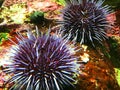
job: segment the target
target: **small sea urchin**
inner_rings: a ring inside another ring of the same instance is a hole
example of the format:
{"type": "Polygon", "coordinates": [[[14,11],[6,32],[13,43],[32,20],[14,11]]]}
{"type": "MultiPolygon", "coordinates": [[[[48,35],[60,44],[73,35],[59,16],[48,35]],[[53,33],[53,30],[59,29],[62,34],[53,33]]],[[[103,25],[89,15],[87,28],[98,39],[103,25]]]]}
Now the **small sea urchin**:
{"type": "Polygon", "coordinates": [[[64,29],[61,30],[64,30],[64,34],[70,34],[71,32],[71,38],[69,39],[74,40],[81,43],[82,44],[86,44],[90,42],[91,42],[93,46],[95,42],[99,42],[100,43],[104,40],[106,40],[107,36],[106,37],[106,32],[105,30],[110,26],[106,18],[106,15],[110,13],[111,11],[109,6],[108,5],[102,6],[104,1],[100,0],[67,0],[67,4],[65,8],[63,9],[62,14],[63,20],[61,21],[61,25],[62,23],[64,29]]]}
{"type": "Polygon", "coordinates": [[[11,57],[11,65],[8,66],[8,70],[5,70],[9,72],[9,73],[13,73],[14,75],[8,82],[12,83],[13,82],[15,83],[11,89],[18,90],[23,90],[23,88],[26,90],[61,90],[65,87],[64,86],[74,85],[71,83],[74,81],[73,77],[74,73],[78,73],[79,64],[77,62],[77,58],[78,57],[74,56],[75,51],[73,50],[76,48],[70,47],[70,46],[67,39],[60,38],[56,35],[44,34],[38,35],[33,35],[32,33],[28,32],[28,38],[24,38],[21,34],[19,35],[20,39],[18,39],[19,42],[16,47],[13,47],[13,54],[11,57]]]}

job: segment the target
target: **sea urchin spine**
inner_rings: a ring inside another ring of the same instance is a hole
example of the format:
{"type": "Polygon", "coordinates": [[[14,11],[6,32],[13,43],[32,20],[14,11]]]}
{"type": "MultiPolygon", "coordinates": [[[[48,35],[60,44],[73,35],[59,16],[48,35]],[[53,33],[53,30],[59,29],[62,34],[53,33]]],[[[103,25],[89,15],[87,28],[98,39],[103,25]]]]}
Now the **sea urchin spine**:
{"type": "Polygon", "coordinates": [[[107,37],[106,32],[106,28],[107,30],[109,26],[110,26],[106,18],[106,15],[110,13],[111,11],[109,6],[108,5],[102,6],[104,1],[100,0],[66,0],[67,5],[66,6],[63,10],[62,13],[63,20],[59,22],[63,25],[64,34],[65,34],[69,35],[68,34],[72,33],[71,38],[69,39],[74,40],[76,41],[81,43],[79,44],[86,44],[90,42],[91,42],[93,46],[95,42],[101,43],[104,39],[105,41],[107,37]]]}
{"type": "Polygon", "coordinates": [[[74,55],[75,52],[73,47],[70,47],[70,46],[67,39],[60,38],[56,35],[45,34],[38,36],[33,35],[31,32],[28,32],[28,38],[23,37],[21,34],[19,35],[20,39],[18,39],[19,43],[14,47],[12,49],[14,52],[12,56],[11,57],[11,65],[8,66],[8,71],[9,73],[13,73],[14,75],[8,82],[12,83],[13,81],[14,83],[13,87],[10,88],[13,90],[23,90],[23,88],[26,90],[62,90],[66,85],[69,86],[73,85],[72,82],[74,81],[73,77],[74,73],[78,73],[79,64],[77,62],[77,57],[75,56],[74,55]]]}

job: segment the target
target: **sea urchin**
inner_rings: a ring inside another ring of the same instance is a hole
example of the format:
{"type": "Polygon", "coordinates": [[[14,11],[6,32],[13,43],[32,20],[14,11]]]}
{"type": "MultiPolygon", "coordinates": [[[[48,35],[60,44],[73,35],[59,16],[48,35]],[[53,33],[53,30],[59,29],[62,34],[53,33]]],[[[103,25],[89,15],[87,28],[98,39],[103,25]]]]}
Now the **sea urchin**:
{"type": "Polygon", "coordinates": [[[81,43],[82,44],[86,44],[90,42],[91,42],[93,46],[95,42],[101,43],[101,42],[107,38],[106,33],[106,31],[105,30],[110,26],[106,18],[106,15],[110,13],[112,11],[110,10],[108,5],[102,6],[104,1],[100,0],[66,0],[67,5],[66,6],[63,10],[62,13],[63,20],[61,21],[60,21],[63,26],[64,29],[61,30],[64,30],[64,34],[70,34],[71,32],[71,38],[69,39],[74,40],[81,43]]]}
{"type": "Polygon", "coordinates": [[[44,34],[39,35],[34,35],[30,32],[28,32],[28,38],[23,37],[21,34],[19,35],[20,39],[18,39],[19,42],[16,47],[13,47],[12,50],[14,51],[12,56],[11,57],[11,65],[8,66],[8,70],[5,71],[7,71],[14,74],[13,76],[8,82],[12,83],[13,82],[15,83],[11,89],[18,90],[23,90],[23,88],[26,90],[61,90],[65,87],[63,86],[71,86],[73,81],[74,81],[73,77],[74,73],[78,73],[79,64],[77,62],[77,57],[73,55],[75,54],[74,49],[76,48],[70,47],[70,46],[67,39],[60,38],[56,35],[44,34]]]}

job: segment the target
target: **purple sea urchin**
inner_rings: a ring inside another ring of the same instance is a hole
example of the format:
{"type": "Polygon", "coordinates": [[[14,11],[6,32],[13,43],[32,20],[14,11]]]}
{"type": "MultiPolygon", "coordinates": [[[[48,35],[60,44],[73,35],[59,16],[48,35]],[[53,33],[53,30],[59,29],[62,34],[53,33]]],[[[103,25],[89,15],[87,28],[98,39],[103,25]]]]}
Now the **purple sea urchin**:
{"type": "Polygon", "coordinates": [[[97,42],[101,43],[101,41],[105,40],[107,38],[105,30],[110,26],[106,18],[106,15],[110,13],[112,11],[110,10],[108,5],[102,6],[102,5],[104,1],[100,0],[65,0],[68,2],[66,2],[67,4],[65,8],[64,8],[62,12],[63,20],[62,19],[61,23],[63,26],[64,34],[70,34],[71,32],[71,38],[69,39],[74,40],[76,41],[81,43],[79,44],[86,44],[90,42],[91,42],[93,46],[95,42],[97,42]]]}
{"type": "Polygon", "coordinates": [[[69,46],[71,45],[68,45],[68,40],[66,39],[60,38],[56,35],[45,34],[38,36],[38,33],[37,36],[36,36],[29,32],[28,33],[28,38],[24,38],[21,34],[19,35],[20,39],[18,39],[19,43],[18,42],[17,46],[12,49],[14,51],[12,56],[11,57],[12,62],[11,65],[8,66],[8,71],[9,73],[13,73],[14,75],[8,82],[12,83],[13,82],[15,83],[11,89],[18,90],[23,90],[24,87],[25,89],[26,90],[62,90],[65,85],[70,86],[68,85],[72,85],[73,80],[74,81],[73,77],[74,73],[78,73],[79,64],[77,64],[77,58],[78,57],[74,56],[75,51],[73,50],[76,49],[69,46]]]}

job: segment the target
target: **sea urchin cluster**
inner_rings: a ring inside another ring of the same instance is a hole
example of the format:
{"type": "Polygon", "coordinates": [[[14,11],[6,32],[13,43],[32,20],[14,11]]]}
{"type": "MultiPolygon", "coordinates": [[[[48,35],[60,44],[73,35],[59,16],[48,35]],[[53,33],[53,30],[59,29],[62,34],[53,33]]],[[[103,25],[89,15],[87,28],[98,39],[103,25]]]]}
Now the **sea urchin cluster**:
{"type": "Polygon", "coordinates": [[[106,29],[110,26],[106,18],[106,15],[110,13],[111,11],[109,6],[107,5],[103,6],[103,2],[105,1],[99,0],[65,0],[68,2],[66,2],[67,4],[65,8],[63,9],[62,13],[63,21],[62,19],[61,23],[63,26],[64,34],[70,34],[71,32],[71,38],[69,39],[74,40],[81,43],[82,44],[86,44],[90,42],[91,42],[93,46],[95,42],[101,43],[104,39],[105,41],[107,37],[106,34],[106,29]]]}
{"type": "Polygon", "coordinates": [[[79,64],[77,62],[77,58],[78,57],[74,56],[74,48],[70,47],[70,46],[67,39],[60,38],[56,35],[44,34],[38,36],[38,34],[36,35],[34,35],[30,32],[28,32],[28,38],[23,37],[21,34],[19,35],[20,39],[18,39],[19,42],[15,48],[14,46],[12,50],[15,51],[11,57],[11,65],[8,66],[8,72],[14,74],[13,76],[8,82],[12,83],[13,81],[14,83],[13,87],[10,88],[13,90],[55,90],[61,90],[65,87],[64,86],[74,85],[71,83],[74,81],[73,77],[74,73],[78,73],[79,64]]]}

